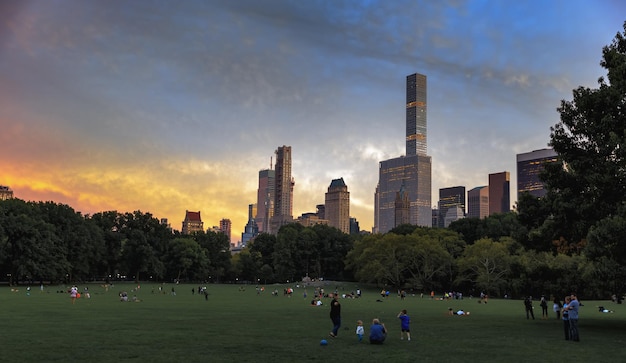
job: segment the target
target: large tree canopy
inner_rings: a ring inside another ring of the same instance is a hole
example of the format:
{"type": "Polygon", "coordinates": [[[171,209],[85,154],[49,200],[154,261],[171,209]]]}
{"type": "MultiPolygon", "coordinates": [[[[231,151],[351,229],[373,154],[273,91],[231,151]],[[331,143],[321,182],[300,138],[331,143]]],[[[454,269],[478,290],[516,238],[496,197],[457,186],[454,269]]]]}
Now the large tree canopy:
{"type": "MultiPolygon", "coordinates": [[[[542,175],[548,191],[545,201],[551,213],[546,222],[551,228],[543,231],[547,237],[558,244],[562,251],[575,252],[585,246],[590,228],[603,220],[615,216],[626,203],[626,22],[624,22],[624,33],[618,33],[611,44],[603,48],[601,66],[607,70],[607,78],[601,77],[598,81],[599,87],[595,89],[580,87],[573,91],[573,100],[567,101],[563,100],[558,110],[561,121],[551,128],[551,138],[550,143],[563,163],[554,163],[546,165],[545,171],[542,175]]],[[[597,244],[610,245],[615,242],[605,238],[593,240],[597,244]]],[[[608,224],[603,224],[603,228],[608,228],[608,224]]]]}

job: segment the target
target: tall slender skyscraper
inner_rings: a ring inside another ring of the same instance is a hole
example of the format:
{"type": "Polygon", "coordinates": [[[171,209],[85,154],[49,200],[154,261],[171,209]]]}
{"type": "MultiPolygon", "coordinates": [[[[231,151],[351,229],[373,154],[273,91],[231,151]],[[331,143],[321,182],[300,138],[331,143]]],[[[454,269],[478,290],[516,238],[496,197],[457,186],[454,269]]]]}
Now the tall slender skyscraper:
{"type": "Polygon", "coordinates": [[[278,147],[275,152],[276,156],[275,173],[274,213],[271,219],[271,234],[277,234],[281,226],[293,222],[293,190],[295,183],[292,177],[291,172],[292,161],[291,146],[278,147]]]}
{"type": "Polygon", "coordinates": [[[431,157],[427,155],[427,119],[426,115],[427,103],[427,76],[415,73],[406,77],[406,155],[397,158],[381,161],[379,165],[379,182],[376,188],[375,197],[375,221],[374,232],[385,233],[392,229],[395,225],[395,209],[396,193],[400,191],[403,185],[409,197],[409,214],[410,224],[422,226],[432,226],[431,197],[431,178],[432,162],[431,157]]]}
{"type": "Polygon", "coordinates": [[[350,225],[349,206],[350,202],[349,198],[350,194],[347,186],[342,178],[332,180],[327,192],[325,195],[325,218],[329,221],[329,225],[338,229],[347,234],[350,234],[350,225]]]}
{"type": "Polygon", "coordinates": [[[510,211],[510,173],[507,171],[504,172],[489,174],[489,215],[496,213],[505,213],[510,211]]]}
{"type": "Polygon", "coordinates": [[[415,73],[411,75],[407,76],[406,89],[406,156],[421,155],[427,155],[427,111],[426,113],[427,80],[425,75],[415,73]]]}
{"type": "Polygon", "coordinates": [[[546,163],[556,162],[558,159],[557,153],[551,148],[546,148],[516,155],[517,163],[517,185],[518,199],[522,193],[527,192],[538,198],[545,196],[546,192],[543,182],[540,180],[539,175],[543,170],[546,163]]]}
{"type": "Polygon", "coordinates": [[[255,220],[257,224],[259,233],[263,232],[268,233],[270,232],[270,221],[274,211],[275,178],[275,171],[271,169],[267,169],[259,171],[259,179],[257,197],[257,208],[255,220]]]}

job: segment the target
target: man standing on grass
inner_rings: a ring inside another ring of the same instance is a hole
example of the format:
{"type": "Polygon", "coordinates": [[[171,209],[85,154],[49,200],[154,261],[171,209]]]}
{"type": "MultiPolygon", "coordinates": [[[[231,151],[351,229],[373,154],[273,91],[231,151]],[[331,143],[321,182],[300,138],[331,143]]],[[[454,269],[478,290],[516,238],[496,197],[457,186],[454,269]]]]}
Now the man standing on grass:
{"type": "Polygon", "coordinates": [[[571,293],[571,300],[568,306],[569,319],[570,335],[570,340],[575,342],[579,342],[578,319],[579,302],[575,293],[571,293]]]}
{"type": "Polygon", "coordinates": [[[529,296],[524,299],[524,303],[527,319],[529,319],[529,317],[532,317],[533,321],[535,319],[533,309],[532,302],[532,298],[533,297],[529,296]]]}
{"type": "Polygon", "coordinates": [[[341,306],[338,300],[337,293],[333,294],[333,299],[331,303],[330,317],[333,323],[333,329],[329,335],[334,338],[337,337],[338,331],[340,327],[341,323],[341,306]]]}

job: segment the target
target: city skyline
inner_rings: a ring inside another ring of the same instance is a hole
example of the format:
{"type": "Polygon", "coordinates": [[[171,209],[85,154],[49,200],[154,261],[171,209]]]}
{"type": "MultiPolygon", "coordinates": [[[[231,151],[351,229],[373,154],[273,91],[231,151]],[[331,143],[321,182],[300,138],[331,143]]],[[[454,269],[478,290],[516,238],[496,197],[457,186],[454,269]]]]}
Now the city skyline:
{"type": "Polygon", "coordinates": [[[597,79],[607,74],[599,65],[602,50],[623,27],[626,4],[615,0],[508,3],[402,1],[386,2],[188,1],[173,5],[140,0],[131,2],[35,1],[2,1],[0,5],[0,183],[10,187],[16,197],[27,200],[50,200],[68,205],[86,215],[108,210],[149,212],[157,218],[165,218],[178,230],[187,211],[201,211],[205,226],[217,225],[222,218],[232,220],[232,242],[237,242],[248,220],[248,205],[257,201],[258,171],[267,169],[277,145],[293,146],[293,217],[316,210],[331,180],[343,178],[350,189],[350,213],[365,231],[374,226],[374,197],[380,161],[404,155],[404,76],[417,72],[428,76],[428,155],[432,157],[432,196],[442,188],[462,185],[469,189],[488,184],[488,174],[505,171],[511,172],[511,203],[516,202],[516,155],[547,147],[551,126],[560,121],[556,110],[562,99],[571,100],[572,90],[580,86],[597,88],[597,79]]]}

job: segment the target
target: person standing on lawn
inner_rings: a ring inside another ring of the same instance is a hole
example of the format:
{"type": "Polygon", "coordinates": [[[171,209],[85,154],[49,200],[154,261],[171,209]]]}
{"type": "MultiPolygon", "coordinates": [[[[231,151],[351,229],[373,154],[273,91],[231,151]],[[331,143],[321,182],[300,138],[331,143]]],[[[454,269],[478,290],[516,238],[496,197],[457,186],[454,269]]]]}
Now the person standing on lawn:
{"type": "Polygon", "coordinates": [[[564,298],[564,302],[562,308],[562,317],[564,329],[565,340],[570,340],[570,333],[569,316],[569,312],[568,308],[571,300],[569,295],[564,298]]]}
{"type": "Polygon", "coordinates": [[[338,331],[341,325],[341,305],[338,300],[337,294],[333,294],[333,299],[331,302],[330,318],[333,324],[333,328],[329,335],[334,338],[337,338],[338,331]]]}
{"type": "Polygon", "coordinates": [[[531,316],[533,320],[535,319],[533,310],[532,299],[532,298],[533,297],[529,296],[525,298],[523,303],[524,303],[527,318],[528,320],[531,316]]]}
{"type": "Polygon", "coordinates": [[[407,310],[403,309],[398,315],[397,317],[400,319],[401,323],[401,332],[400,336],[402,341],[404,339],[404,335],[405,333],[407,337],[407,341],[411,341],[410,330],[410,318],[407,314],[407,310]]]}
{"type": "Polygon", "coordinates": [[[571,300],[568,306],[569,319],[570,335],[570,340],[575,342],[579,342],[578,320],[579,302],[575,293],[571,293],[571,300]]]}

